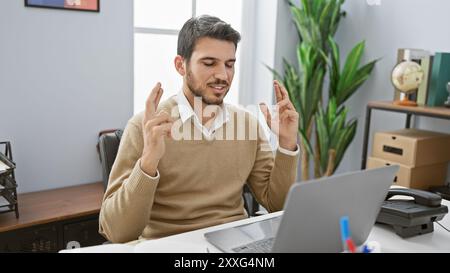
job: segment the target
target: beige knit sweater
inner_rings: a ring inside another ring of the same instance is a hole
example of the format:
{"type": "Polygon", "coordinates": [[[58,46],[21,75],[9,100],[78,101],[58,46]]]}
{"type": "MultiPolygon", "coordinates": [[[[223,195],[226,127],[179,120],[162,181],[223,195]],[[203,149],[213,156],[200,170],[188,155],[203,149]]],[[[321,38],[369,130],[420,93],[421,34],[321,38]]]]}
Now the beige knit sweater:
{"type": "MultiPolygon", "coordinates": [[[[155,178],[148,177],[140,168],[140,158],[143,150],[142,113],[130,119],[124,131],[117,156],[110,175],[109,185],[104,196],[100,214],[100,233],[113,243],[121,243],[143,238],[157,238],[247,218],[242,197],[243,186],[247,182],[258,202],[271,212],[281,210],[290,187],[296,179],[298,156],[290,156],[277,151],[275,157],[272,152],[264,149],[268,144],[264,134],[259,133],[256,139],[250,137],[249,130],[257,124],[255,117],[236,107],[226,106],[232,118],[244,114],[247,129],[246,140],[177,140],[166,138],[166,153],[160,161],[158,168],[159,176],[155,178]]],[[[176,100],[172,97],[158,106],[158,111],[164,110],[175,117],[179,114],[176,100]]],[[[216,135],[226,135],[226,130],[238,130],[233,119],[216,131],[216,135]]],[[[197,130],[195,126],[190,126],[191,130],[197,130]]]]}

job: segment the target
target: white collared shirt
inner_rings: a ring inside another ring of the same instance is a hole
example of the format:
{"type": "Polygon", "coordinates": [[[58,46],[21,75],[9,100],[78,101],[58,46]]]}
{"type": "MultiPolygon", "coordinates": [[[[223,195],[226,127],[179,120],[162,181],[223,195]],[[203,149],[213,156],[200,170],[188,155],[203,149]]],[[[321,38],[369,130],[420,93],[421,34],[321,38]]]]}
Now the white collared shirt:
{"type": "Polygon", "coordinates": [[[208,128],[204,126],[199,118],[195,113],[192,107],[183,92],[184,91],[180,91],[176,96],[176,100],[178,104],[179,111],[181,120],[183,124],[191,118],[193,118],[194,126],[201,131],[205,138],[211,140],[214,136],[216,130],[220,128],[226,123],[230,120],[230,115],[225,103],[220,106],[216,116],[214,119],[212,126],[208,128]]]}

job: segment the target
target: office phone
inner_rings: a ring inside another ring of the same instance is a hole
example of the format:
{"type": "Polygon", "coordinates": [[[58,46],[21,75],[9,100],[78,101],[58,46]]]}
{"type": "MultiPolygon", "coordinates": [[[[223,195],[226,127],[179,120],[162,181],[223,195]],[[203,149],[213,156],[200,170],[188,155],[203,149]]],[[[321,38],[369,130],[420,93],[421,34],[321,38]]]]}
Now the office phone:
{"type": "Polygon", "coordinates": [[[434,231],[434,222],[442,220],[444,216],[448,213],[448,207],[440,204],[442,199],[439,195],[433,193],[420,190],[399,188],[390,189],[386,198],[383,203],[376,221],[380,223],[389,225],[393,227],[396,234],[403,238],[429,233],[434,231]],[[398,199],[390,199],[395,196],[405,196],[412,197],[412,200],[398,199]]]}

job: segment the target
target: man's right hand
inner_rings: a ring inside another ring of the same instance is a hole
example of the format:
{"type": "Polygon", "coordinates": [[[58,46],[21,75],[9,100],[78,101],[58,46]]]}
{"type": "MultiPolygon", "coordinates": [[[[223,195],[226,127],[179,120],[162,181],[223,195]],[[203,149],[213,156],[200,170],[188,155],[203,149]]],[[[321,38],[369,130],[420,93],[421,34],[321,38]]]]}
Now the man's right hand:
{"type": "Polygon", "coordinates": [[[151,92],[146,102],[146,106],[143,119],[143,128],[144,146],[141,161],[141,169],[148,175],[155,177],[157,174],[157,168],[160,160],[163,156],[165,152],[164,136],[170,136],[171,129],[173,122],[169,114],[165,112],[162,112],[156,115],[156,111],[162,95],[163,91],[159,82],[151,92]]]}

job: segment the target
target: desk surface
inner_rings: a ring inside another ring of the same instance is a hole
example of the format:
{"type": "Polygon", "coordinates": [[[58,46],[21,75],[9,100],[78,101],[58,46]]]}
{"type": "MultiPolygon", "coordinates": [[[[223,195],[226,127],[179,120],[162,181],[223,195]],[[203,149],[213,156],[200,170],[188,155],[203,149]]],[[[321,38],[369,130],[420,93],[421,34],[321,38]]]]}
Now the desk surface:
{"type": "MultiPolygon", "coordinates": [[[[435,231],[432,233],[405,239],[403,239],[397,235],[395,233],[392,228],[382,225],[376,224],[369,235],[368,241],[376,241],[380,243],[382,252],[450,252],[450,233],[437,224],[434,225],[435,231]]],[[[281,215],[281,213],[279,212],[260,217],[248,219],[236,222],[195,231],[172,236],[160,240],[184,242],[194,244],[200,244],[208,248],[210,252],[221,252],[216,248],[207,242],[203,235],[207,232],[220,229],[258,221],[263,219],[267,219],[281,215]]],[[[449,229],[450,226],[450,216],[447,215],[440,223],[449,229]]],[[[446,205],[450,205],[449,201],[446,205]]]]}
{"type": "MultiPolygon", "coordinates": [[[[369,235],[368,241],[376,241],[380,243],[381,247],[381,252],[450,252],[450,233],[437,224],[434,225],[435,231],[431,233],[410,238],[404,239],[395,234],[392,228],[385,226],[376,224],[369,235]]],[[[217,248],[207,242],[203,235],[207,232],[254,222],[276,217],[282,214],[282,212],[269,214],[229,223],[171,236],[156,240],[150,241],[132,242],[125,248],[106,246],[99,246],[64,252],[100,252],[133,251],[130,245],[134,245],[139,243],[139,251],[143,250],[149,252],[158,252],[158,249],[152,249],[152,245],[156,246],[153,242],[158,241],[157,247],[161,247],[165,242],[169,245],[173,245],[173,241],[182,244],[191,245],[196,247],[192,251],[201,251],[220,252],[217,248]]],[[[450,216],[446,215],[440,223],[444,226],[450,229],[450,216]]],[[[443,201],[443,204],[450,207],[450,201],[443,201]]],[[[177,249],[168,249],[167,252],[177,252],[177,249]]]]}
{"type": "Polygon", "coordinates": [[[0,232],[4,232],[27,227],[63,220],[99,213],[104,192],[102,182],[96,183],[39,192],[22,194],[18,195],[20,218],[16,219],[14,213],[10,213],[0,214],[0,232]]]}

